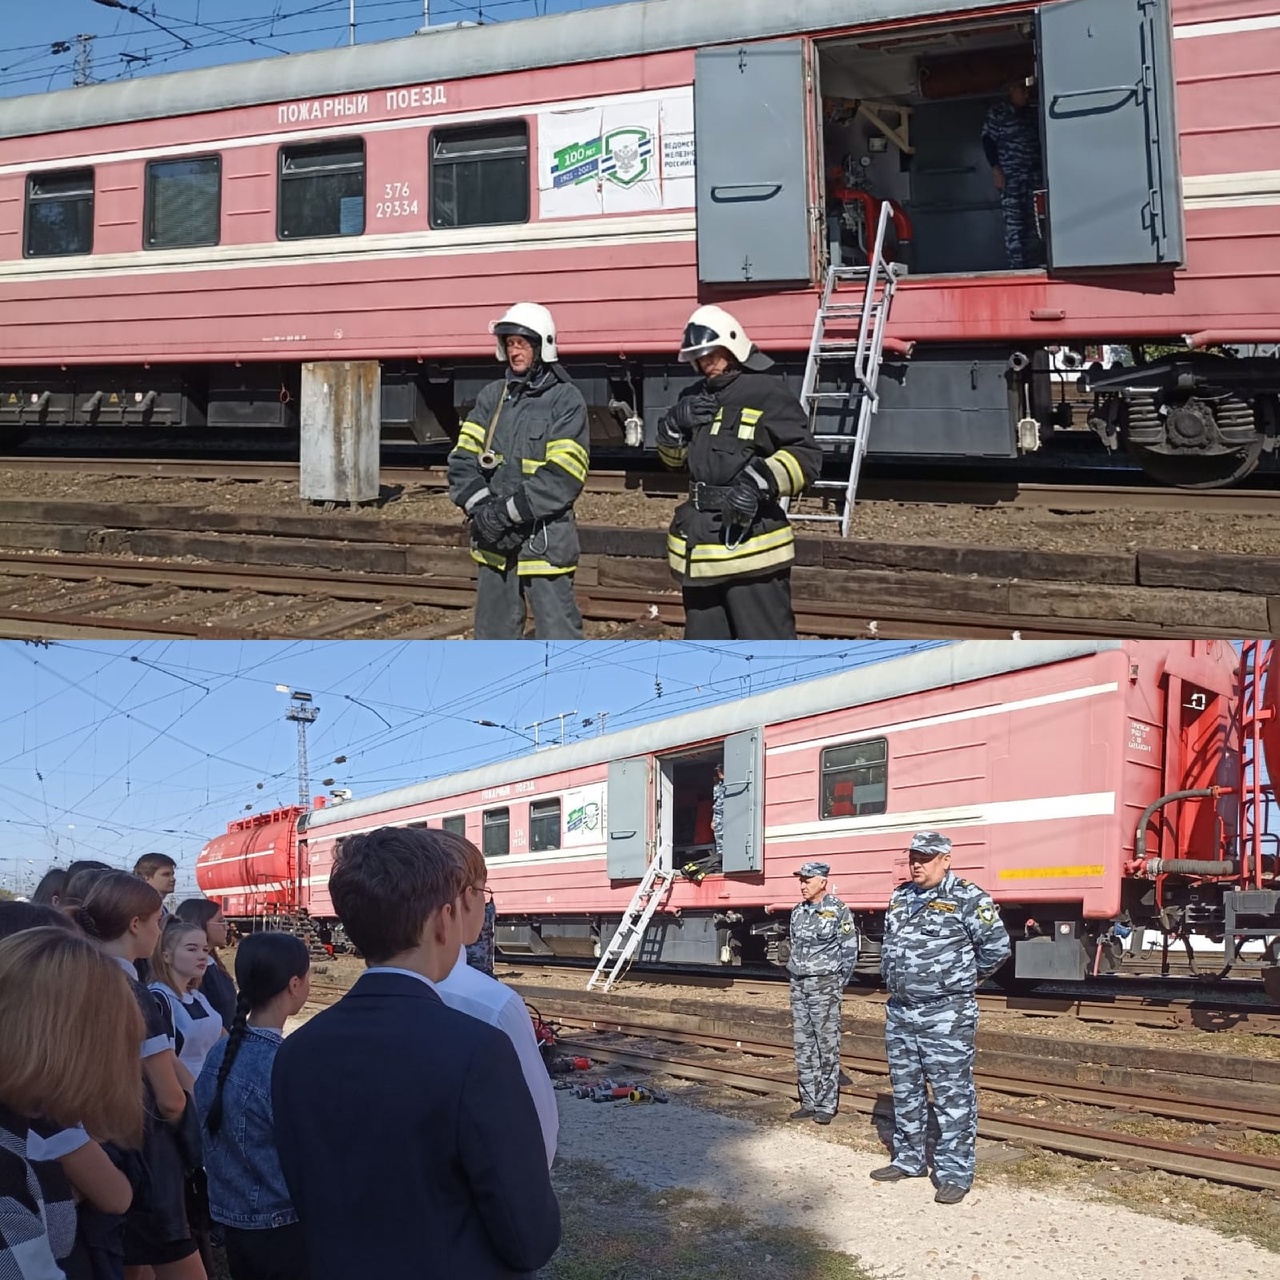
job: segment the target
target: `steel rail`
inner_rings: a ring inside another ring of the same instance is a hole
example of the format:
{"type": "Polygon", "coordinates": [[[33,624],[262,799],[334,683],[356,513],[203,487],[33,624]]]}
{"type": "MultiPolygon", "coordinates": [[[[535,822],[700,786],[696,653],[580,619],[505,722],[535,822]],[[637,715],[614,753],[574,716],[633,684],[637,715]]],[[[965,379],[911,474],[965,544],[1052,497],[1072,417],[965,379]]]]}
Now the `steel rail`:
{"type": "MultiPolygon", "coordinates": [[[[1050,1096],[1056,1100],[1150,1114],[1191,1122],[1244,1127],[1262,1132],[1280,1133],[1280,1116],[1270,1109],[1226,1105],[1215,1099],[1193,1094],[1175,1096],[1103,1085],[1071,1085],[1049,1076],[1030,1074],[1018,1078],[977,1071],[974,1078],[979,1088],[998,1093],[1024,1097],[1050,1096]]],[[[565,1012],[553,1006],[538,1004],[538,1012],[555,1023],[581,1030],[615,1033],[638,1039],[646,1038],[688,1046],[740,1052],[754,1056],[794,1060],[791,1043],[686,1030],[640,1022],[619,1021],[611,1017],[590,1018],[565,1012]]],[[[841,1052],[840,1065],[865,1075],[888,1076],[887,1059],[841,1052]]]]}
{"type": "MultiPolygon", "coordinates": [[[[892,478],[868,476],[860,489],[860,500],[1000,507],[1045,508],[1074,511],[1128,509],[1150,511],[1195,511],[1242,515],[1280,515],[1280,489],[1177,490],[1126,484],[1061,483],[1019,479],[1006,481],[892,478]]],[[[155,458],[72,457],[56,455],[0,457],[0,471],[40,471],[141,478],[297,482],[300,467],[294,461],[155,458]]],[[[620,469],[603,469],[590,472],[586,489],[597,494],[636,491],[674,496],[684,493],[688,477],[638,465],[620,469]]],[[[445,468],[435,462],[412,466],[394,463],[380,469],[382,482],[438,490],[447,488],[445,468]]]]}

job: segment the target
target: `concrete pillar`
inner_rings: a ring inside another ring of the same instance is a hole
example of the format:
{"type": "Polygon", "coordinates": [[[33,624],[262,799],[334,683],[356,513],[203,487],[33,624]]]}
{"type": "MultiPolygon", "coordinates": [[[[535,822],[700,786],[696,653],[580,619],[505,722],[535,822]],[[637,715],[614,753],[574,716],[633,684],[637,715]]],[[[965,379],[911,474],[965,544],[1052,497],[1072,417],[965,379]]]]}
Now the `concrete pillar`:
{"type": "Polygon", "coordinates": [[[300,497],[312,501],[356,503],[375,500],[379,492],[381,373],[379,361],[303,363],[301,389],[300,497]]]}

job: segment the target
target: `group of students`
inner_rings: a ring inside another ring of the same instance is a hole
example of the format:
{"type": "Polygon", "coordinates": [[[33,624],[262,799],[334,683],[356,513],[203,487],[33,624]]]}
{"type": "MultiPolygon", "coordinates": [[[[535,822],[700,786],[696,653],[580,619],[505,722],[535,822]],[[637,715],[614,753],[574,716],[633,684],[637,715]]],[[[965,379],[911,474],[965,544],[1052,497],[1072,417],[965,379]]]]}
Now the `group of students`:
{"type": "Polygon", "coordinates": [[[251,933],[236,946],[234,983],[217,956],[227,931],[217,904],[196,898],[167,914],[162,895],[173,890],[173,861],[149,854],[132,873],[84,863],[48,873],[32,903],[0,902],[0,1276],[12,1280],[206,1280],[212,1235],[224,1246],[232,1280],[348,1280],[353,1275],[493,1278],[531,1275],[560,1244],[559,1210],[549,1177],[558,1128],[556,1101],[527,1012],[517,994],[466,961],[485,923],[485,863],[475,846],[450,832],[386,828],[343,841],[329,886],[338,916],[369,967],[348,995],[284,1040],[284,1025],[309,999],[309,951],[302,939],[282,932],[251,933]]]}

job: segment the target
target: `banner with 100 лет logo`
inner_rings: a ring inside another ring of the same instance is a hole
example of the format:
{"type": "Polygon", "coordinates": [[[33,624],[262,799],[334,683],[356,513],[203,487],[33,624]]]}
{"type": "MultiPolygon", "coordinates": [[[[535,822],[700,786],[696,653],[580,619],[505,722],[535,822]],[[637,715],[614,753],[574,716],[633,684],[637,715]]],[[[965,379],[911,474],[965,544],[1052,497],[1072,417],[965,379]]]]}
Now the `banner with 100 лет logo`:
{"type": "Polygon", "coordinates": [[[539,113],[539,197],[541,218],[553,218],[691,207],[694,202],[691,92],[687,88],[659,94],[636,94],[597,105],[539,113]]]}

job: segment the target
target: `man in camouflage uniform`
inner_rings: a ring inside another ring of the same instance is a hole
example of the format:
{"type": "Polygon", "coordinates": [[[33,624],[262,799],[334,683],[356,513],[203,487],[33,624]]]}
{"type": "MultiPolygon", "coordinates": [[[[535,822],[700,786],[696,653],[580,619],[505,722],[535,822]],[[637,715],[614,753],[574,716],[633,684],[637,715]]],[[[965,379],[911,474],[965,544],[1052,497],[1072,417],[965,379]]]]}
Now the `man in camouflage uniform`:
{"type": "Polygon", "coordinates": [[[1024,80],[1010,83],[1008,99],[992,106],[986,118],[981,135],[983,150],[992,169],[993,180],[1000,194],[1005,226],[1005,245],[1009,268],[1015,270],[1038,267],[1043,264],[1043,244],[1038,234],[1034,208],[1034,193],[1044,184],[1038,112],[1031,103],[1029,90],[1024,80]]]}
{"type": "Polygon", "coordinates": [[[995,972],[1010,956],[1010,941],[993,901],[982,889],[950,872],[951,839],[934,832],[919,832],[912,838],[908,853],[911,880],[895,889],[886,912],[881,968],[890,996],[886,1012],[886,1049],[894,1097],[893,1163],[872,1172],[872,1179],[886,1182],[925,1175],[926,1081],[931,1085],[939,1134],[934,1156],[938,1203],[953,1204],[963,1199],[974,1179],[977,1104],[973,1073],[977,1016],[976,983],[995,972]]]}
{"type": "Polygon", "coordinates": [[[481,930],[475,942],[465,946],[466,961],[469,966],[492,976],[495,950],[494,929],[496,918],[496,909],[491,893],[486,902],[481,930]]]}
{"type": "Polygon", "coordinates": [[[810,860],[799,868],[801,901],[792,911],[790,922],[790,997],[800,1106],[789,1118],[796,1120],[812,1118],[818,1124],[829,1125],[838,1107],[839,1062],[841,1037],[841,992],[853,974],[858,954],[857,932],[850,908],[827,891],[829,864],[810,860]]]}

